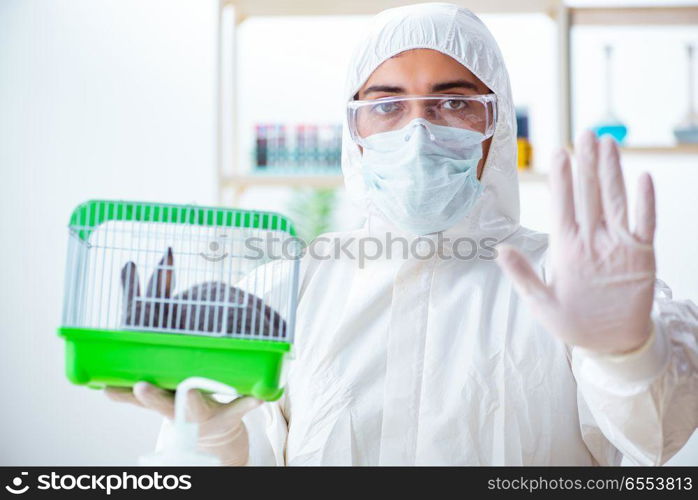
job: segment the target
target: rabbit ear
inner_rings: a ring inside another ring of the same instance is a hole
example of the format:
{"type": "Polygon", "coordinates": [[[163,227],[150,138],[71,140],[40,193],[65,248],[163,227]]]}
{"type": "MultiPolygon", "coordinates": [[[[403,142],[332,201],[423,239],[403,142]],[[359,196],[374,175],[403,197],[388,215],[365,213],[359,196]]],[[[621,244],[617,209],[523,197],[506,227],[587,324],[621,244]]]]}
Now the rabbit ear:
{"type": "Polygon", "coordinates": [[[173,255],[171,247],[168,247],[167,251],[159,263],[155,271],[149,281],[146,293],[147,297],[159,297],[170,298],[174,287],[173,255]]]}
{"type": "Polygon", "coordinates": [[[136,299],[140,296],[140,290],[139,279],[136,266],[133,262],[129,262],[122,267],[121,276],[121,282],[123,291],[124,316],[123,320],[125,324],[131,324],[134,320],[135,313],[137,309],[136,299]]]}
{"type": "Polygon", "coordinates": [[[134,297],[140,296],[140,290],[139,279],[136,266],[133,262],[129,261],[122,269],[121,274],[121,282],[124,292],[124,300],[127,304],[133,301],[134,297]]]}

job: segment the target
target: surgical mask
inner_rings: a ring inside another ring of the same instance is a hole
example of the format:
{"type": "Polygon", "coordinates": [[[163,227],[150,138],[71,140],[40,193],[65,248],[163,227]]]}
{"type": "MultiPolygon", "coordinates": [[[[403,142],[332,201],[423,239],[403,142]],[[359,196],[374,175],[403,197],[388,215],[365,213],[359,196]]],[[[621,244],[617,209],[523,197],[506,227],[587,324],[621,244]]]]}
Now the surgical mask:
{"type": "Polygon", "coordinates": [[[362,158],[362,171],[370,200],[391,222],[407,232],[418,235],[440,232],[452,226],[468,212],[480,195],[483,187],[477,178],[477,165],[482,156],[483,134],[471,130],[432,124],[423,118],[416,118],[402,129],[373,135],[364,139],[365,145],[362,158]]]}

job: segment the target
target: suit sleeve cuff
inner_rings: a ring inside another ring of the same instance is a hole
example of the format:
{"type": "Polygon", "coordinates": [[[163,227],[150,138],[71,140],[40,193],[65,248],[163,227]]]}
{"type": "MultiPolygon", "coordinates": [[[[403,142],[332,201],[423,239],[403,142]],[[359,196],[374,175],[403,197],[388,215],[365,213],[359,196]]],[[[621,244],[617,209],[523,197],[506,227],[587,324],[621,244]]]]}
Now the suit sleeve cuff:
{"type": "Polygon", "coordinates": [[[669,360],[669,341],[661,327],[653,321],[650,335],[643,345],[628,353],[618,354],[599,354],[587,349],[575,347],[573,351],[581,365],[582,376],[590,377],[599,384],[632,383],[650,382],[656,378],[665,368],[669,360]]]}

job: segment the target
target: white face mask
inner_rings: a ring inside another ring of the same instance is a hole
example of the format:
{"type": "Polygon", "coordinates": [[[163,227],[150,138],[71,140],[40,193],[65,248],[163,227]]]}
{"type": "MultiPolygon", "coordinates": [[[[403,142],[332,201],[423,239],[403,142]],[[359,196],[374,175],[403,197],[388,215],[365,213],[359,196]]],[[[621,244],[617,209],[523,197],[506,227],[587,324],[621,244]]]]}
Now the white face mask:
{"type": "Polygon", "coordinates": [[[482,142],[485,136],[471,130],[435,125],[419,117],[402,129],[373,135],[364,139],[367,145],[362,155],[362,171],[370,199],[390,221],[409,233],[420,235],[443,231],[458,222],[472,206],[482,191],[482,186],[477,179],[477,165],[482,156],[482,142]]]}

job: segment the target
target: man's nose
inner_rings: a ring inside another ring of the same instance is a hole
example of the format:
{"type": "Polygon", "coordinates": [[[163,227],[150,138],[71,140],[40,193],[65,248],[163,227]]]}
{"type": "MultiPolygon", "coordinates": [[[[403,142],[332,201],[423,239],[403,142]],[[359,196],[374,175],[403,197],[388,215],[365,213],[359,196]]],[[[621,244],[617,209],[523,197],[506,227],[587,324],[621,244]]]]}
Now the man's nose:
{"type": "Polygon", "coordinates": [[[426,103],[419,102],[415,102],[410,106],[409,119],[410,121],[417,118],[422,118],[428,121],[433,113],[431,110],[431,106],[427,106],[426,103]]]}

